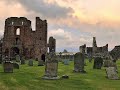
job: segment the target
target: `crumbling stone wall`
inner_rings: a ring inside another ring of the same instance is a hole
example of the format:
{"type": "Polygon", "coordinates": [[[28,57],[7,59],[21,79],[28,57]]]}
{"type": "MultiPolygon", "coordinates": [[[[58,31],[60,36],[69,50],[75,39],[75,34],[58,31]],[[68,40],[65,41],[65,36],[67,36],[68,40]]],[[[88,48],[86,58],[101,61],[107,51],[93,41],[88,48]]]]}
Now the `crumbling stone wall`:
{"type": "Polygon", "coordinates": [[[7,18],[5,22],[5,27],[3,41],[2,50],[2,54],[5,56],[13,57],[17,54],[19,54],[21,56],[25,56],[27,58],[39,58],[37,59],[41,58],[41,55],[46,53],[47,51],[47,22],[46,20],[42,20],[38,17],[36,17],[36,30],[34,31],[32,30],[31,25],[31,21],[24,17],[9,17],[11,18],[7,18]],[[19,31],[19,35],[18,33],[19,31]]]}
{"type": "Polygon", "coordinates": [[[93,57],[97,55],[102,55],[102,56],[107,54],[108,52],[108,44],[106,44],[106,45],[101,47],[97,47],[96,37],[93,37],[93,47],[86,47],[86,53],[88,56],[92,56],[93,57]]]}

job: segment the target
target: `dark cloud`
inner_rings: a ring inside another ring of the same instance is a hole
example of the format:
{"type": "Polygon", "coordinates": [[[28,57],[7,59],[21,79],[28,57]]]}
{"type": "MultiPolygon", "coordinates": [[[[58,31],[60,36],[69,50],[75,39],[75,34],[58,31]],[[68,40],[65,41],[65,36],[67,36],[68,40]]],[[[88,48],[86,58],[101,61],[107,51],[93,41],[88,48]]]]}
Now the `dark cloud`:
{"type": "Polygon", "coordinates": [[[49,18],[64,18],[68,16],[68,14],[72,13],[73,11],[73,9],[69,7],[69,8],[59,6],[56,2],[50,4],[46,3],[42,0],[19,0],[20,3],[29,11],[33,11],[37,13],[39,13],[43,16],[49,18]]]}

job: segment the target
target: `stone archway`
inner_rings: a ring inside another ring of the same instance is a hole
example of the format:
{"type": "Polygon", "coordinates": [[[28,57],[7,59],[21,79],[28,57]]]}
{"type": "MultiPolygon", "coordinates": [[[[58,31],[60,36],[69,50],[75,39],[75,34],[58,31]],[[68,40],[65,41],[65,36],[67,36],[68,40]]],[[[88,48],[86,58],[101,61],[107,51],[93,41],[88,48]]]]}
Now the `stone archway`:
{"type": "Polygon", "coordinates": [[[19,55],[20,51],[18,47],[12,47],[11,50],[12,56],[19,55]]]}
{"type": "Polygon", "coordinates": [[[42,54],[41,57],[41,61],[42,59],[45,63],[45,54],[42,54]]]}

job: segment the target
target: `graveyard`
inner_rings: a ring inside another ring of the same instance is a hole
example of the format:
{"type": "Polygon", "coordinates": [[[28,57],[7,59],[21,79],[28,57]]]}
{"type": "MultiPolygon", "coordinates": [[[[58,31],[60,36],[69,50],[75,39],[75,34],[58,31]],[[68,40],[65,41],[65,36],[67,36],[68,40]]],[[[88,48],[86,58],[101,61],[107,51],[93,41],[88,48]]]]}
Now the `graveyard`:
{"type": "Polygon", "coordinates": [[[120,1],[108,0],[92,0],[94,1],[88,0],[31,0],[1,0],[0,3],[0,90],[120,90],[120,34],[119,30],[120,24],[120,17],[119,8],[120,1]]]}
{"type": "MultiPolygon", "coordinates": [[[[93,69],[93,60],[92,63],[88,62],[87,58],[86,60],[86,64],[85,69],[86,73],[80,74],[82,73],[75,73],[73,72],[74,66],[73,60],[72,62],[71,60],[69,65],[65,65],[61,62],[59,62],[58,69],[58,76],[67,75],[69,76],[69,79],[50,80],[43,80],[42,77],[44,74],[44,66],[38,66],[38,62],[36,61],[34,61],[34,65],[32,66],[28,66],[28,62],[27,60],[25,65],[20,65],[20,69],[14,69],[14,73],[4,73],[2,65],[0,65],[0,90],[35,90],[62,90],[60,89],[67,90],[119,90],[120,86],[120,81],[118,80],[110,80],[107,78],[106,77],[106,72],[104,67],[101,68],[103,69],[97,70],[98,69],[93,69]]],[[[120,60],[119,62],[118,60],[117,64],[118,68],[118,73],[119,71],[120,73],[120,60]]],[[[120,74],[119,72],[119,76],[120,76],[120,74]]]]}
{"type": "Polygon", "coordinates": [[[69,51],[65,50],[62,52],[57,52],[57,43],[56,45],[57,40],[53,36],[47,37],[47,20],[43,20],[38,17],[36,17],[36,31],[32,31],[31,25],[31,21],[24,17],[10,17],[5,20],[5,26],[4,35],[2,39],[0,41],[0,90],[54,90],[62,90],[60,89],[67,90],[119,90],[120,86],[120,77],[119,79],[120,73],[120,54],[119,56],[120,50],[119,46],[115,46],[115,48],[110,51],[108,49],[108,43],[104,46],[100,47],[97,45],[97,41],[95,36],[94,38],[93,36],[92,47],[87,47],[87,44],[82,45],[78,47],[76,47],[80,50],[76,52],[67,52],[69,51]],[[19,30],[19,35],[18,33],[19,30]]]}

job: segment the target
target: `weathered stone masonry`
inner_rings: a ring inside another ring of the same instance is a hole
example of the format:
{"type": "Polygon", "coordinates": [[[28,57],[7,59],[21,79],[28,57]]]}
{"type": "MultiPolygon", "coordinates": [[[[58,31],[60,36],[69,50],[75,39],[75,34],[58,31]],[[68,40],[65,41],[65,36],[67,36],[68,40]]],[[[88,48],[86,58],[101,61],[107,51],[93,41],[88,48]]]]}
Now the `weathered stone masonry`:
{"type": "Polygon", "coordinates": [[[25,58],[35,58],[40,59],[42,55],[45,55],[47,51],[47,22],[46,20],[42,20],[38,17],[36,17],[36,30],[34,31],[32,30],[31,25],[31,21],[24,17],[19,17],[21,18],[15,17],[9,17],[11,18],[7,18],[5,22],[5,27],[3,40],[2,51],[3,55],[6,56],[13,57],[18,54],[21,56],[25,56],[25,58]]]}

